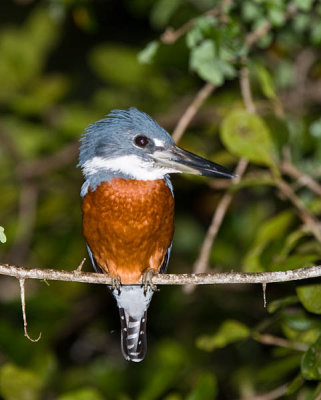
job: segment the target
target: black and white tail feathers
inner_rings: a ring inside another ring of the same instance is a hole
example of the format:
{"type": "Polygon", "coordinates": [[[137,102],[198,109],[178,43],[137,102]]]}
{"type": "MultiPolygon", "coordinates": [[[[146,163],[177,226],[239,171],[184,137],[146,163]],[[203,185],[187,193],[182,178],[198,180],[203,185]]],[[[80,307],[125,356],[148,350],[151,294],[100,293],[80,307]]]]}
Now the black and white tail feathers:
{"type": "Polygon", "coordinates": [[[112,292],[117,302],[119,308],[121,327],[121,347],[124,358],[130,361],[139,362],[144,359],[147,349],[146,327],[147,317],[147,310],[154,292],[148,287],[146,294],[143,287],[136,285],[130,286],[122,286],[120,293],[116,290],[113,290],[112,292]]]}
{"type": "Polygon", "coordinates": [[[124,358],[131,361],[138,362],[142,361],[144,358],[147,350],[146,329],[146,324],[147,312],[145,311],[141,319],[136,319],[131,317],[123,308],[119,308],[120,317],[121,321],[121,347],[124,358]]]}

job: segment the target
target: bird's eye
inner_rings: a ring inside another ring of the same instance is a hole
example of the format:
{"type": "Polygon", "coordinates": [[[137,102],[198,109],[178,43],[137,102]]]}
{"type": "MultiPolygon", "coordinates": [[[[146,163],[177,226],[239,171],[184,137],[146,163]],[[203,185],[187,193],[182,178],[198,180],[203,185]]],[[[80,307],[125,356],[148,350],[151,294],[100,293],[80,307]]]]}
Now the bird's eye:
{"type": "Polygon", "coordinates": [[[149,139],[145,136],[138,136],[136,137],[135,137],[134,141],[135,145],[142,148],[146,147],[149,142],[149,139]]]}

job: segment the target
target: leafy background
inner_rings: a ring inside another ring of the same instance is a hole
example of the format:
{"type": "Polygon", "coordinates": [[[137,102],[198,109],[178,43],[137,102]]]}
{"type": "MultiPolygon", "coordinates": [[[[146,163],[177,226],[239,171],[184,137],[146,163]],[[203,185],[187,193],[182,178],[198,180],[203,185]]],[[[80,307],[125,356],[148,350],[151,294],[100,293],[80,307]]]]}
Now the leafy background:
{"type": "MultiPolygon", "coordinates": [[[[135,106],[149,113],[171,132],[205,80],[217,88],[199,110],[180,142],[181,146],[232,168],[241,156],[251,161],[241,182],[230,189],[223,183],[187,176],[173,177],[176,199],[176,231],[170,269],[172,273],[191,272],[215,209],[226,190],[232,190],[233,200],[210,253],[210,268],[218,270],[266,271],[283,270],[317,264],[321,258],[320,229],[318,218],[321,212],[320,186],[321,128],[320,106],[321,100],[321,3],[311,0],[279,1],[262,0],[226,1],[149,0],[103,1],[93,0],[7,1],[0,2],[0,155],[1,177],[0,220],[1,261],[29,267],[75,269],[87,252],[81,235],[80,190],[82,176],[76,167],[79,136],[88,124],[104,116],[111,109],[135,106]],[[249,72],[256,113],[250,113],[240,86],[241,70],[249,72]],[[168,26],[186,29],[180,37],[174,40],[161,36],[168,26]],[[269,25],[264,35],[250,43],[248,34],[269,25]],[[291,200],[281,183],[287,184],[296,201],[291,200]]],[[[321,398],[321,285],[317,282],[267,285],[267,308],[263,307],[262,289],[258,286],[203,286],[188,294],[179,287],[164,287],[155,295],[149,312],[148,353],[143,363],[131,364],[123,360],[120,350],[118,313],[113,301],[103,286],[71,283],[27,281],[26,286],[29,333],[34,338],[42,331],[42,339],[34,344],[24,338],[18,282],[14,278],[0,277],[0,397],[6,400],[57,399],[61,400],[138,399],[194,400],[229,399],[279,398],[308,400],[321,398]]]]}

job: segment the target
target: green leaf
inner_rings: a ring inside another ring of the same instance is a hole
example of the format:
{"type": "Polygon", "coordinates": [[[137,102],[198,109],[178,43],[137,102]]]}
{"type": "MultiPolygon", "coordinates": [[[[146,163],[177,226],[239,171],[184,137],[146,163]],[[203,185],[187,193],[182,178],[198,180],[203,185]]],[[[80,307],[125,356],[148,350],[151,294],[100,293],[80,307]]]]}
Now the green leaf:
{"type": "Polygon", "coordinates": [[[265,96],[270,99],[275,99],[276,97],[276,91],[274,83],[272,77],[270,73],[265,67],[261,65],[257,65],[256,70],[261,86],[261,88],[265,96]]]}
{"type": "Polygon", "coordinates": [[[187,33],[186,38],[186,42],[187,46],[191,49],[201,42],[204,37],[203,34],[198,26],[196,25],[187,33]]]}
{"type": "Polygon", "coordinates": [[[318,395],[320,399],[321,391],[321,382],[319,382],[316,387],[313,393],[312,398],[314,399],[318,399],[318,395]]]}
{"type": "Polygon", "coordinates": [[[285,211],[280,213],[274,217],[269,219],[261,225],[256,237],[252,246],[246,255],[243,262],[245,272],[259,272],[265,270],[261,262],[260,257],[262,253],[268,244],[272,241],[278,240],[282,237],[289,227],[295,217],[291,211],[285,211]]]}
{"type": "Polygon", "coordinates": [[[247,326],[240,322],[235,320],[225,320],[219,328],[217,332],[213,335],[202,335],[197,339],[196,346],[201,349],[207,351],[211,351],[217,348],[222,348],[226,346],[231,343],[236,342],[248,338],[250,335],[250,331],[247,326]]]}
{"type": "Polygon", "coordinates": [[[99,394],[97,390],[92,388],[83,388],[78,390],[67,393],[57,398],[59,399],[56,400],[104,400],[103,396],[99,394]]]}
{"type": "Polygon", "coordinates": [[[29,370],[20,368],[12,364],[7,363],[3,366],[0,372],[0,392],[5,400],[35,400],[40,399],[41,382],[38,376],[34,373],[29,370]]]}
{"type": "Polygon", "coordinates": [[[309,285],[304,285],[297,287],[296,291],[299,298],[299,299],[305,308],[310,312],[317,314],[321,314],[321,284],[307,284],[309,285]]]}
{"type": "Polygon", "coordinates": [[[314,137],[318,139],[320,139],[321,137],[321,118],[318,119],[311,123],[309,130],[310,134],[314,137]]]}
{"type": "Polygon", "coordinates": [[[119,85],[128,86],[136,85],[146,79],[145,71],[145,67],[137,62],[136,53],[134,50],[125,47],[100,45],[98,46],[91,52],[89,61],[91,66],[100,78],[108,83],[113,82],[119,85]]]}
{"type": "Polygon", "coordinates": [[[145,91],[148,95],[152,95],[162,97],[168,89],[168,82],[164,76],[160,74],[150,65],[139,63],[137,59],[137,52],[132,48],[120,45],[103,44],[96,47],[91,51],[89,59],[90,64],[95,73],[108,85],[108,91],[110,87],[122,88],[126,89],[126,104],[128,104],[128,91],[133,92],[138,91],[142,97],[142,91],[145,91]]]}
{"type": "Polygon", "coordinates": [[[170,394],[163,399],[165,400],[182,400],[182,396],[180,394],[176,393],[172,393],[170,394]]]}
{"type": "Polygon", "coordinates": [[[310,346],[310,347],[304,355],[302,359],[301,366],[301,371],[304,378],[308,380],[321,380],[321,335],[315,343],[310,346]]]}
{"type": "Polygon", "coordinates": [[[219,86],[224,82],[224,78],[222,73],[217,67],[217,56],[216,52],[215,45],[211,40],[205,40],[198,46],[192,49],[190,57],[190,65],[191,69],[197,72],[201,78],[219,86]]]}
{"type": "Polygon", "coordinates": [[[220,132],[222,141],[229,151],[237,156],[246,158],[254,163],[268,166],[277,169],[274,161],[274,149],[269,130],[264,121],[257,115],[249,113],[244,110],[234,110],[225,117],[222,123],[220,132]]]}
{"type": "Polygon", "coordinates": [[[216,398],[217,392],[217,383],[216,379],[214,375],[210,373],[206,373],[199,379],[191,393],[187,396],[186,400],[212,400],[216,398]]]}
{"type": "Polygon", "coordinates": [[[68,87],[67,80],[61,75],[52,75],[50,76],[45,76],[35,81],[26,93],[20,94],[13,99],[12,106],[14,110],[24,114],[37,114],[45,111],[54,104],[58,102],[66,92],[68,87]]]}
{"type": "Polygon", "coordinates": [[[321,24],[319,23],[314,23],[316,24],[312,25],[310,34],[311,38],[312,41],[314,45],[320,45],[321,41],[321,24]]]}
{"type": "Polygon", "coordinates": [[[0,228],[0,241],[1,243],[5,243],[7,239],[5,233],[4,234],[4,229],[1,225],[0,228]]]}
{"type": "Polygon", "coordinates": [[[276,6],[269,8],[268,13],[268,17],[272,24],[273,25],[277,27],[279,27],[283,25],[286,20],[286,18],[285,11],[283,7],[274,7],[276,6]]]}
{"type": "Polygon", "coordinates": [[[277,311],[290,305],[297,304],[298,302],[298,298],[295,296],[290,296],[283,298],[269,302],[267,309],[269,313],[273,313],[277,311]]]}
{"type": "Polygon", "coordinates": [[[235,70],[234,66],[230,63],[222,59],[218,56],[215,44],[212,40],[207,39],[202,42],[199,46],[193,48],[190,55],[190,65],[191,69],[198,73],[201,78],[212,83],[217,86],[224,84],[225,77],[230,78],[235,77],[235,70]]]}
{"type": "Polygon", "coordinates": [[[303,386],[304,382],[305,382],[301,374],[298,374],[289,384],[287,387],[286,391],[286,395],[290,395],[298,391],[299,388],[303,386]]]}
{"type": "Polygon", "coordinates": [[[301,33],[308,29],[310,25],[311,21],[310,17],[306,14],[302,14],[302,13],[298,15],[297,16],[292,22],[294,29],[297,33],[301,33]]]}
{"type": "Polygon", "coordinates": [[[254,21],[258,19],[262,16],[262,7],[261,7],[253,2],[249,1],[245,1],[242,5],[242,15],[245,21],[250,22],[250,21],[254,21]]]}
{"type": "Polygon", "coordinates": [[[186,43],[187,45],[190,49],[196,46],[204,39],[213,36],[215,21],[214,17],[208,16],[202,16],[196,19],[194,27],[186,34],[186,43]]]}
{"type": "Polygon", "coordinates": [[[261,382],[265,384],[268,382],[275,382],[276,380],[280,380],[289,375],[293,371],[297,370],[300,364],[301,358],[301,354],[296,354],[294,355],[290,355],[280,359],[277,359],[269,363],[259,370],[257,377],[261,382]]]}
{"type": "Polygon", "coordinates": [[[286,236],[286,239],[283,246],[280,250],[277,259],[282,261],[286,259],[296,246],[299,241],[309,233],[306,232],[301,228],[294,231],[293,231],[286,236]]]}
{"type": "Polygon", "coordinates": [[[159,48],[160,43],[157,41],[153,41],[149,43],[148,43],[146,47],[141,51],[139,52],[137,57],[139,62],[142,64],[148,64],[152,63],[153,59],[159,48]]]}
{"type": "Polygon", "coordinates": [[[1,33],[0,38],[0,84],[1,86],[0,99],[5,100],[13,95],[26,84],[30,84],[34,78],[38,76],[46,61],[47,55],[58,38],[58,27],[55,21],[49,15],[46,9],[42,8],[35,8],[23,26],[18,28],[8,28],[1,33]]]}
{"type": "Polygon", "coordinates": [[[308,11],[312,8],[313,0],[296,0],[293,2],[295,2],[299,9],[304,11],[308,11]]]}
{"type": "Polygon", "coordinates": [[[159,29],[161,29],[168,25],[170,19],[175,12],[181,4],[182,0],[160,0],[156,2],[155,2],[151,12],[150,20],[151,18],[151,24],[155,27],[159,29]]]}

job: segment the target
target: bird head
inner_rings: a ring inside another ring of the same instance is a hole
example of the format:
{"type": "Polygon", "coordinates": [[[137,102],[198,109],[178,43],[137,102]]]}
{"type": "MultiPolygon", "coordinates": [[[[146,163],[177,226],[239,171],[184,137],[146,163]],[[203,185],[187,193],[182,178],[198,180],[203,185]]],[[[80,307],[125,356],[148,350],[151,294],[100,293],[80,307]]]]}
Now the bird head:
{"type": "Polygon", "coordinates": [[[148,115],[134,108],[126,110],[113,110],[106,118],[94,123],[87,128],[81,142],[79,164],[86,179],[90,181],[91,186],[96,186],[100,181],[110,180],[114,177],[122,177],[128,179],[150,180],[164,178],[165,175],[173,173],[186,173],[211,177],[231,178],[236,176],[223,167],[180,148],[175,143],[169,134],[148,115]]]}

